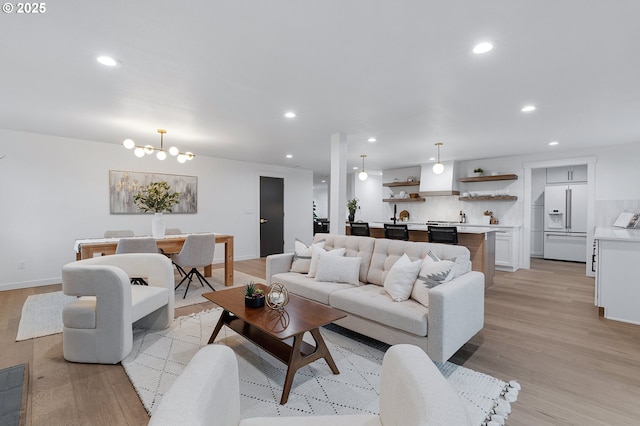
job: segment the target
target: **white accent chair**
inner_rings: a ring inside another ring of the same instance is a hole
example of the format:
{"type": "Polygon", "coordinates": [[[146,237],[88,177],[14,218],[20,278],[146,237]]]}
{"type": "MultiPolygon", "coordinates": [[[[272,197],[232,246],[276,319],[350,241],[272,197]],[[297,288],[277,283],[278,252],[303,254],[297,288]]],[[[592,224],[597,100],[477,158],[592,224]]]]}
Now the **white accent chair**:
{"type": "Polygon", "coordinates": [[[62,267],[62,285],[64,294],[79,297],[63,308],[63,349],[64,357],[67,361],[86,363],[115,364],[124,359],[132,351],[133,337],[133,322],[136,327],[151,329],[164,329],[171,325],[174,317],[174,277],[171,261],[162,254],[138,253],[134,254],[119,254],[99,257],[73,262],[62,267]],[[148,277],[148,286],[131,286],[130,277],[148,277]]]}
{"type": "Polygon", "coordinates": [[[273,425],[338,426],[428,426],[469,425],[470,421],[465,407],[455,391],[422,349],[413,345],[403,344],[392,346],[385,355],[382,366],[380,392],[380,415],[335,415],[295,417],[260,417],[240,420],[239,405],[239,385],[237,361],[233,352],[229,347],[217,344],[203,347],[194,357],[165,394],[153,413],[149,425],[158,426],[185,424],[192,426],[206,425],[225,426],[269,426],[273,425]]]}

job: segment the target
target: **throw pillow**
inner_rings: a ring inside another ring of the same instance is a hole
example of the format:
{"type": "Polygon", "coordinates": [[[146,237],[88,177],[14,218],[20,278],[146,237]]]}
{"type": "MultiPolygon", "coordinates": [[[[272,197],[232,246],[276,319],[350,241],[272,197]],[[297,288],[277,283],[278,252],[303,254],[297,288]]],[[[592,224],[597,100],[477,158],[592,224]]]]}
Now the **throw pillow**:
{"type": "Polygon", "coordinates": [[[312,255],[311,262],[309,268],[308,276],[314,278],[316,274],[319,257],[320,254],[326,253],[333,256],[343,256],[347,248],[340,248],[329,251],[327,251],[322,247],[316,246],[316,244],[312,244],[312,255]]]}
{"type": "Polygon", "coordinates": [[[330,253],[324,253],[319,255],[319,260],[315,278],[316,281],[329,282],[346,283],[359,286],[359,273],[361,261],[360,257],[343,257],[332,255],[330,253]]]}
{"type": "Polygon", "coordinates": [[[429,306],[429,289],[436,287],[436,286],[449,281],[453,279],[456,267],[455,263],[449,260],[443,260],[435,262],[428,255],[423,262],[416,280],[415,280],[411,294],[411,298],[427,307],[429,306]]]}
{"type": "Polygon", "coordinates": [[[421,266],[422,260],[412,261],[406,253],[393,264],[393,265],[385,278],[384,284],[384,288],[394,301],[405,301],[409,298],[416,279],[421,266]]]}
{"type": "Polygon", "coordinates": [[[311,263],[312,251],[312,246],[315,245],[324,248],[325,240],[315,243],[311,246],[308,246],[303,242],[297,239],[296,239],[294,243],[294,256],[290,271],[293,272],[303,273],[305,274],[309,272],[309,268],[311,263]]]}

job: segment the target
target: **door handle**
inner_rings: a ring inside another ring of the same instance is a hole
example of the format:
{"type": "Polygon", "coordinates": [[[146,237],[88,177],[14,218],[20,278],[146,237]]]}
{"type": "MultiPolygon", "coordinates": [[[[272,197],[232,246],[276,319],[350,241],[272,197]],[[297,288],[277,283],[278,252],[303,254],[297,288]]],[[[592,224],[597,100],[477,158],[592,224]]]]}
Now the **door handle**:
{"type": "Polygon", "coordinates": [[[260,220],[260,224],[263,224],[268,222],[266,219],[262,218],[260,220]]]}

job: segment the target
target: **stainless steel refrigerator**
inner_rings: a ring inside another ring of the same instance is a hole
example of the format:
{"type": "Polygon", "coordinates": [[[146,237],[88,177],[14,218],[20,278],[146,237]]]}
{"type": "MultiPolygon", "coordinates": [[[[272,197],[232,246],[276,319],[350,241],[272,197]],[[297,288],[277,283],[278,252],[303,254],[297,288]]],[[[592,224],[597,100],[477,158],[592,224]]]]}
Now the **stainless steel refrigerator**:
{"type": "Polygon", "coordinates": [[[550,259],[586,262],[586,233],[587,211],[587,184],[572,184],[570,185],[554,185],[545,187],[544,202],[544,259],[550,259]]]}

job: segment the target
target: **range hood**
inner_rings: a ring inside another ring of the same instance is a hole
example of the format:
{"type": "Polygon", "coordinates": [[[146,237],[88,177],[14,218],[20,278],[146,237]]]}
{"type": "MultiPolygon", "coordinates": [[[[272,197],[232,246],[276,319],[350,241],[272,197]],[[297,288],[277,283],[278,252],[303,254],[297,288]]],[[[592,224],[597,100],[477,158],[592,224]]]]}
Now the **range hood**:
{"type": "Polygon", "coordinates": [[[446,162],[441,162],[444,166],[444,172],[438,175],[433,172],[433,163],[421,165],[421,174],[419,191],[421,196],[436,196],[459,195],[459,193],[456,177],[456,164],[453,160],[446,162]]]}

